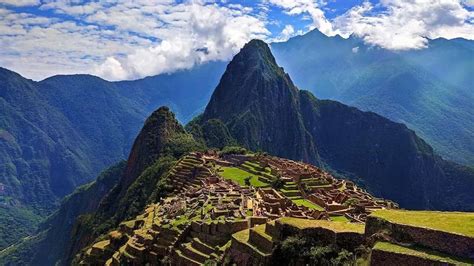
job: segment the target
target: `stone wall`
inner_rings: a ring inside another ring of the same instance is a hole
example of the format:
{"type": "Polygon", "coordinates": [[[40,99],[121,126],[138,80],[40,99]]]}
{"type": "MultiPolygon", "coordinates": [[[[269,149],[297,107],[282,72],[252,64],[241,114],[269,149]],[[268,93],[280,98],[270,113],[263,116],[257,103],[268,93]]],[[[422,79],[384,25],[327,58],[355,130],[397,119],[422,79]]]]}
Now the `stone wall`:
{"type": "Polygon", "coordinates": [[[266,217],[261,217],[253,216],[248,218],[249,220],[249,227],[255,227],[253,226],[258,225],[266,223],[268,220],[268,218],[266,217]]]}
{"type": "Polygon", "coordinates": [[[266,256],[262,256],[261,254],[257,252],[249,246],[236,240],[232,240],[231,246],[227,252],[226,256],[232,257],[232,262],[239,266],[244,265],[244,266],[249,265],[269,265],[269,261],[270,257],[266,256]]]}
{"type": "Polygon", "coordinates": [[[454,264],[442,263],[438,261],[431,260],[424,258],[402,254],[394,253],[378,250],[372,250],[371,257],[371,265],[396,266],[405,265],[428,266],[441,266],[452,265],[454,264]]]}
{"type": "Polygon", "coordinates": [[[416,227],[406,225],[391,223],[385,220],[375,217],[371,217],[369,216],[367,220],[365,233],[367,238],[377,233],[386,232],[396,241],[414,243],[435,250],[452,255],[467,258],[474,259],[474,238],[451,233],[433,230],[428,228],[416,227]]]}
{"type": "Polygon", "coordinates": [[[249,243],[256,247],[260,248],[258,249],[266,253],[271,253],[274,245],[272,241],[266,238],[255,231],[251,229],[249,233],[249,243]]]}

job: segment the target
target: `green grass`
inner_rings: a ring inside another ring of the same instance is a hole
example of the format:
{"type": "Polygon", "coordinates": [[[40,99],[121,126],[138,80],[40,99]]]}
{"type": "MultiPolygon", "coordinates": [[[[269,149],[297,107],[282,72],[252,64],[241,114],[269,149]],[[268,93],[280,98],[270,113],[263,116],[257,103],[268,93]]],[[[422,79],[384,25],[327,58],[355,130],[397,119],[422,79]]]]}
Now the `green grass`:
{"type": "Polygon", "coordinates": [[[278,220],[282,223],[290,225],[296,227],[300,229],[315,228],[323,228],[335,231],[336,232],[353,232],[363,234],[365,229],[365,225],[358,223],[353,223],[334,221],[316,220],[304,219],[289,217],[283,217],[278,220]]]}
{"type": "Polygon", "coordinates": [[[181,215],[178,219],[174,219],[171,223],[172,226],[176,228],[177,227],[180,225],[186,224],[190,222],[189,218],[185,215],[181,215]]]}
{"type": "Polygon", "coordinates": [[[245,245],[246,245],[254,251],[263,256],[269,255],[261,252],[259,249],[252,245],[248,242],[249,238],[250,229],[246,229],[244,230],[243,230],[233,234],[232,237],[237,241],[245,245]]]}
{"type": "Polygon", "coordinates": [[[449,263],[457,265],[472,265],[473,261],[458,258],[444,254],[431,250],[424,249],[417,247],[408,247],[397,245],[391,243],[385,242],[377,242],[373,249],[378,250],[401,254],[404,254],[423,258],[438,261],[445,263],[449,263]]]}
{"type": "Polygon", "coordinates": [[[300,206],[304,206],[314,210],[319,210],[321,211],[325,209],[320,206],[315,204],[305,199],[294,199],[292,200],[296,205],[300,206]]]}
{"type": "Polygon", "coordinates": [[[272,239],[272,237],[270,236],[265,232],[266,228],[266,224],[261,224],[263,225],[258,225],[251,229],[253,230],[260,235],[271,241],[272,239]]]}
{"type": "Polygon", "coordinates": [[[243,230],[233,234],[232,236],[237,240],[240,242],[245,243],[248,241],[249,237],[249,229],[244,229],[246,230],[243,230]]]}
{"type": "Polygon", "coordinates": [[[268,186],[268,184],[263,182],[258,179],[258,176],[246,171],[239,168],[233,167],[224,167],[220,168],[224,171],[220,172],[220,174],[223,178],[235,181],[236,182],[241,186],[245,186],[245,178],[249,177],[250,176],[251,177],[250,182],[251,186],[258,187],[263,187],[268,186]]]}
{"type": "Polygon", "coordinates": [[[345,222],[349,222],[349,220],[344,216],[333,216],[329,218],[331,219],[331,221],[345,222]]]}
{"type": "Polygon", "coordinates": [[[390,222],[419,227],[423,227],[446,232],[458,234],[470,237],[474,237],[474,213],[452,212],[422,211],[392,210],[377,210],[370,215],[372,216],[384,219],[390,222]]]}

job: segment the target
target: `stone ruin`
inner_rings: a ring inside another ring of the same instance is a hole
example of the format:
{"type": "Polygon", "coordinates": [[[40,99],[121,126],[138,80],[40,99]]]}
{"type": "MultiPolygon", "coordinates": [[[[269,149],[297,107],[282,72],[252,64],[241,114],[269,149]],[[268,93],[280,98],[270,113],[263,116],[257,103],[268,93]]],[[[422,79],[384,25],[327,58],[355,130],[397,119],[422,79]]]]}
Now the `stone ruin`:
{"type": "Polygon", "coordinates": [[[353,222],[364,222],[371,211],[375,209],[398,207],[393,203],[375,198],[352,182],[338,179],[314,166],[277,157],[257,155],[227,155],[222,157],[215,153],[191,153],[179,160],[169,173],[169,179],[173,189],[171,195],[147,207],[144,213],[129,221],[123,222],[116,231],[111,232],[106,240],[96,243],[80,254],[81,264],[94,264],[99,261],[107,265],[135,264],[140,265],[148,263],[156,264],[161,260],[169,260],[172,264],[199,265],[209,260],[220,261],[231,242],[234,233],[284,217],[289,217],[316,220],[328,220],[339,216],[353,222]],[[217,168],[221,167],[236,167],[255,175],[267,186],[259,187],[244,187],[221,176],[217,168]],[[271,188],[271,181],[277,178],[283,182],[283,188],[271,188]],[[307,204],[297,204],[303,201],[307,204]]]}

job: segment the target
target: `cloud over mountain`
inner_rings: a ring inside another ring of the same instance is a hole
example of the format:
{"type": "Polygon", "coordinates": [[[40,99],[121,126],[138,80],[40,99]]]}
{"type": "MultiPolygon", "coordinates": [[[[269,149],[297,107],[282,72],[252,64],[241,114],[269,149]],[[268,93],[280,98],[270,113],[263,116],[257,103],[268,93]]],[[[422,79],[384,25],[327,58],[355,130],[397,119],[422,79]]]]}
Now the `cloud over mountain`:
{"type": "Polygon", "coordinates": [[[283,41],[293,36],[303,34],[315,28],[328,35],[339,34],[346,37],[353,33],[362,38],[367,43],[389,49],[419,49],[425,47],[427,38],[445,37],[450,38],[461,37],[474,40],[472,0],[385,0],[348,3],[343,1],[299,0],[224,1],[210,0],[190,0],[180,1],[168,0],[96,2],[83,1],[25,0],[20,1],[0,0],[0,46],[0,65],[17,71],[30,78],[41,79],[54,74],[89,73],[113,80],[130,79],[187,69],[204,62],[218,60],[228,60],[250,39],[257,38],[269,41],[283,41]]]}

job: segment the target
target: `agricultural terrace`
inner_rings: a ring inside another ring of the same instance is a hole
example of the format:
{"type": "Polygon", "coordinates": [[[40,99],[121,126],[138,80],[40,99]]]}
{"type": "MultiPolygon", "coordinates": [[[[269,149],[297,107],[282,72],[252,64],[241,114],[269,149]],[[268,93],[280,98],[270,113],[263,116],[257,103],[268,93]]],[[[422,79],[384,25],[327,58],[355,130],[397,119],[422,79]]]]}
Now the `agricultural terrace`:
{"type": "Polygon", "coordinates": [[[246,178],[250,177],[250,185],[254,187],[265,187],[270,185],[261,181],[260,182],[258,175],[253,174],[240,168],[234,167],[221,167],[222,172],[219,173],[219,175],[226,179],[231,180],[236,182],[241,186],[246,187],[245,180],[246,178]]]}
{"type": "Polygon", "coordinates": [[[292,199],[292,200],[296,205],[300,206],[304,206],[309,208],[315,210],[323,211],[325,209],[320,206],[313,203],[305,199],[292,199]]]}
{"type": "Polygon", "coordinates": [[[448,212],[424,211],[391,210],[377,210],[372,213],[371,216],[381,218],[393,223],[428,228],[441,231],[458,234],[470,237],[474,237],[474,213],[448,212]]]}
{"type": "Polygon", "coordinates": [[[419,247],[413,246],[402,246],[387,242],[377,242],[373,249],[374,250],[379,250],[388,252],[418,257],[430,260],[438,261],[443,264],[462,265],[472,265],[470,261],[441,253],[432,250],[424,249],[419,247]]]}
{"type": "Polygon", "coordinates": [[[365,225],[361,223],[354,223],[334,221],[318,220],[302,219],[290,217],[283,217],[278,220],[282,223],[290,225],[296,227],[300,229],[313,228],[323,228],[337,232],[349,232],[364,233],[365,225]]]}

